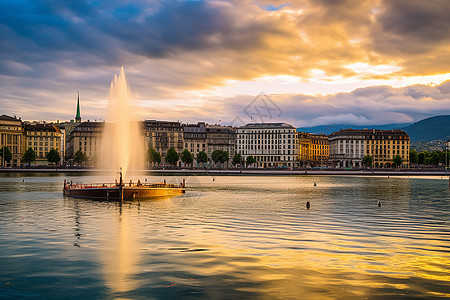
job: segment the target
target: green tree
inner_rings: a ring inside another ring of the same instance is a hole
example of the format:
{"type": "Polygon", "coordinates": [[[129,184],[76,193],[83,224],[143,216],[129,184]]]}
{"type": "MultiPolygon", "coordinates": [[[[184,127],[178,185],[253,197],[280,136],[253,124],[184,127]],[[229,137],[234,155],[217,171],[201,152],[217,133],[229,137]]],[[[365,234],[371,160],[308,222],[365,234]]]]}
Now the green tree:
{"type": "Polygon", "coordinates": [[[227,151],[219,150],[214,150],[212,154],[212,158],[215,163],[220,163],[222,164],[228,161],[229,159],[229,155],[227,151]]]}
{"type": "Polygon", "coordinates": [[[56,165],[60,162],[61,158],[59,151],[55,149],[51,149],[47,154],[46,152],[46,157],[49,162],[54,164],[56,165]]]}
{"type": "Polygon", "coordinates": [[[439,152],[436,151],[432,152],[432,153],[430,157],[430,164],[436,166],[438,166],[441,159],[440,156],[441,156],[439,152]]]}
{"type": "Polygon", "coordinates": [[[241,154],[237,153],[236,153],[233,158],[232,163],[234,165],[241,164],[242,162],[242,158],[241,154]]]}
{"type": "Polygon", "coordinates": [[[31,164],[31,163],[36,161],[36,152],[32,149],[34,148],[29,147],[25,152],[22,157],[22,161],[25,163],[31,164]]]}
{"type": "Polygon", "coordinates": [[[256,163],[256,159],[252,156],[248,156],[246,159],[247,166],[252,165],[256,163]]]}
{"type": "Polygon", "coordinates": [[[166,162],[171,164],[174,165],[178,162],[179,159],[179,155],[173,147],[168,149],[165,159],[166,162]]]}
{"type": "Polygon", "coordinates": [[[156,151],[156,150],[151,147],[150,147],[147,152],[147,159],[149,163],[160,163],[161,161],[161,157],[160,153],[156,151]]]}
{"type": "Polygon", "coordinates": [[[403,163],[403,160],[401,156],[399,155],[395,155],[393,158],[393,162],[394,166],[398,167],[402,165],[401,164],[403,163]]]}
{"type": "Polygon", "coordinates": [[[228,162],[230,160],[228,151],[222,151],[221,159],[220,162],[223,163],[228,162]]]}
{"type": "Polygon", "coordinates": [[[418,154],[416,150],[414,149],[409,151],[409,160],[411,164],[415,164],[418,163],[418,154]]]}
{"type": "Polygon", "coordinates": [[[4,148],[0,148],[0,157],[2,157],[4,161],[9,163],[12,159],[12,154],[10,150],[7,146],[2,147],[4,148]]]}
{"type": "Polygon", "coordinates": [[[202,151],[200,151],[197,156],[197,163],[207,163],[208,159],[206,152],[202,151]]]}
{"type": "Polygon", "coordinates": [[[186,149],[182,152],[181,156],[181,160],[186,164],[189,165],[193,163],[194,157],[192,153],[187,149],[186,149]]]}
{"type": "Polygon", "coordinates": [[[418,155],[418,163],[421,164],[425,164],[425,161],[428,156],[428,152],[426,151],[422,151],[424,152],[420,152],[418,155]]]}
{"type": "Polygon", "coordinates": [[[365,155],[367,156],[364,156],[363,161],[362,161],[364,165],[369,166],[367,167],[371,167],[373,164],[373,157],[369,155],[365,155]]]}
{"type": "Polygon", "coordinates": [[[74,158],[75,162],[76,162],[80,165],[84,164],[82,163],[88,160],[88,158],[85,153],[80,150],[79,150],[75,153],[74,158]]]}

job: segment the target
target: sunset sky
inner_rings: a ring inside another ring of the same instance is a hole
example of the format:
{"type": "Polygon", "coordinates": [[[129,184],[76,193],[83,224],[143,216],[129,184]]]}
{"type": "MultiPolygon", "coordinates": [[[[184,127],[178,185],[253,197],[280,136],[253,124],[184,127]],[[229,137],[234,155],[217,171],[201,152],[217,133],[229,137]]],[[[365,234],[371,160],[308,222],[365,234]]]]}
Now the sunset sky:
{"type": "Polygon", "coordinates": [[[81,93],[81,112],[83,120],[105,119],[110,82],[123,65],[134,100],[138,103],[142,119],[178,120],[185,122],[205,121],[212,123],[230,124],[237,118],[244,123],[254,121],[244,110],[263,92],[280,111],[263,121],[284,121],[296,126],[309,126],[345,123],[368,125],[413,122],[434,115],[450,114],[450,0],[388,0],[384,1],[336,0],[267,1],[261,0],[225,1],[131,1],[121,0],[99,1],[24,0],[16,1],[0,0],[0,114],[16,115],[26,120],[69,120],[75,117],[77,90],[81,93]]]}

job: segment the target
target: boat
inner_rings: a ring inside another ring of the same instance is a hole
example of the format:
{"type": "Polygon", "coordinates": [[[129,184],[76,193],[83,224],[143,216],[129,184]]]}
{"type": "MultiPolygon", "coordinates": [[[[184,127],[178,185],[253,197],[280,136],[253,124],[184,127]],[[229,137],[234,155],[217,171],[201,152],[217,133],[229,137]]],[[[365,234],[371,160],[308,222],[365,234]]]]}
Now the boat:
{"type": "Polygon", "coordinates": [[[135,182],[123,183],[122,174],[120,171],[120,179],[118,183],[82,184],[74,184],[65,180],[63,191],[64,196],[111,201],[136,200],[140,200],[156,198],[165,198],[177,196],[185,193],[185,179],[179,185],[173,184],[162,183],[144,184],[139,181],[135,182]]]}

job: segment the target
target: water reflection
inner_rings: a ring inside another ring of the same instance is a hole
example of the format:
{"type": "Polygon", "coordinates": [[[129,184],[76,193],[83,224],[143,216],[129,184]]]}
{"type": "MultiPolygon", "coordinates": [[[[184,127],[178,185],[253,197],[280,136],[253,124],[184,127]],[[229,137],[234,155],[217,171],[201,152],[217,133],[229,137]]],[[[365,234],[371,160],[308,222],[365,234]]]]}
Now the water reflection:
{"type": "Polygon", "coordinates": [[[405,297],[442,298],[449,297],[450,266],[450,207],[447,181],[429,179],[295,176],[289,177],[216,177],[214,181],[205,176],[191,179],[188,193],[180,197],[155,201],[112,203],[65,198],[62,202],[58,180],[41,178],[42,184],[57,192],[37,193],[21,188],[20,178],[10,178],[8,183],[0,183],[0,190],[14,190],[13,185],[21,192],[2,192],[0,214],[0,263],[4,266],[0,276],[13,282],[22,280],[26,289],[39,292],[38,279],[59,278],[59,282],[73,282],[66,290],[74,293],[83,277],[94,281],[91,285],[83,284],[84,292],[101,297],[135,298],[148,297],[157,299],[180,298],[286,298],[296,299],[405,297]],[[306,210],[305,201],[311,201],[311,210],[306,210]],[[58,269],[52,268],[48,262],[63,266],[58,269]],[[18,220],[18,216],[25,216],[27,224],[18,220]],[[384,203],[381,207],[376,206],[379,199],[384,203]],[[19,267],[25,262],[30,262],[23,268],[19,267]],[[38,249],[40,255],[32,255],[38,249]]]}

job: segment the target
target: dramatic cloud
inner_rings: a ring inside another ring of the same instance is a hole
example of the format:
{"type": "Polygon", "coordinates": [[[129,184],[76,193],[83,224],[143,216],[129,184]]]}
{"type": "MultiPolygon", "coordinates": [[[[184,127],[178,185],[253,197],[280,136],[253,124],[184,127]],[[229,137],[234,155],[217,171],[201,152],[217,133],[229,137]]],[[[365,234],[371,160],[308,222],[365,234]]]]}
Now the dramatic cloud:
{"type": "MultiPolygon", "coordinates": [[[[230,82],[255,80],[280,76],[290,76],[305,85],[313,86],[319,80],[323,82],[341,82],[353,87],[376,85],[377,80],[390,80],[450,73],[450,3],[445,0],[424,1],[416,0],[301,0],[289,2],[260,0],[226,1],[162,1],[150,0],[121,1],[35,1],[0,1],[0,97],[2,113],[17,114],[29,119],[65,119],[73,117],[73,105],[77,89],[82,91],[83,118],[102,118],[110,80],[123,64],[135,97],[140,99],[147,115],[159,115],[155,112],[163,106],[167,116],[179,118],[188,114],[197,115],[192,107],[216,106],[220,102],[227,102],[230,98],[217,93],[218,87],[227,86],[230,82]]],[[[384,88],[377,87],[372,90],[356,90],[352,93],[327,96],[307,96],[304,103],[290,93],[276,97],[297,99],[292,108],[301,104],[319,111],[314,122],[328,122],[335,112],[337,118],[360,122],[374,120],[371,116],[360,114],[361,99],[373,99],[357,93],[374,93],[384,88]],[[336,101],[327,104],[336,109],[333,113],[326,111],[322,105],[333,97],[336,101]]],[[[409,97],[417,102],[446,99],[442,91],[449,88],[442,85],[439,91],[432,87],[409,87],[409,97]]],[[[385,118],[406,119],[429,114],[434,104],[428,102],[415,113],[397,111],[393,114],[384,114],[385,118]]],[[[397,101],[400,108],[405,95],[389,95],[397,90],[387,87],[377,95],[377,105],[397,101]]],[[[233,95],[249,94],[244,84],[233,95]]],[[[268,87],[262,86],[260,90],[276,90],[275,84],[267,83],[268,87]]],[[[330,94],[317,88],[313,94],[330,94]]],[[[225,110],[220,113],[232,115],[233,111],[225,110]]]]}

